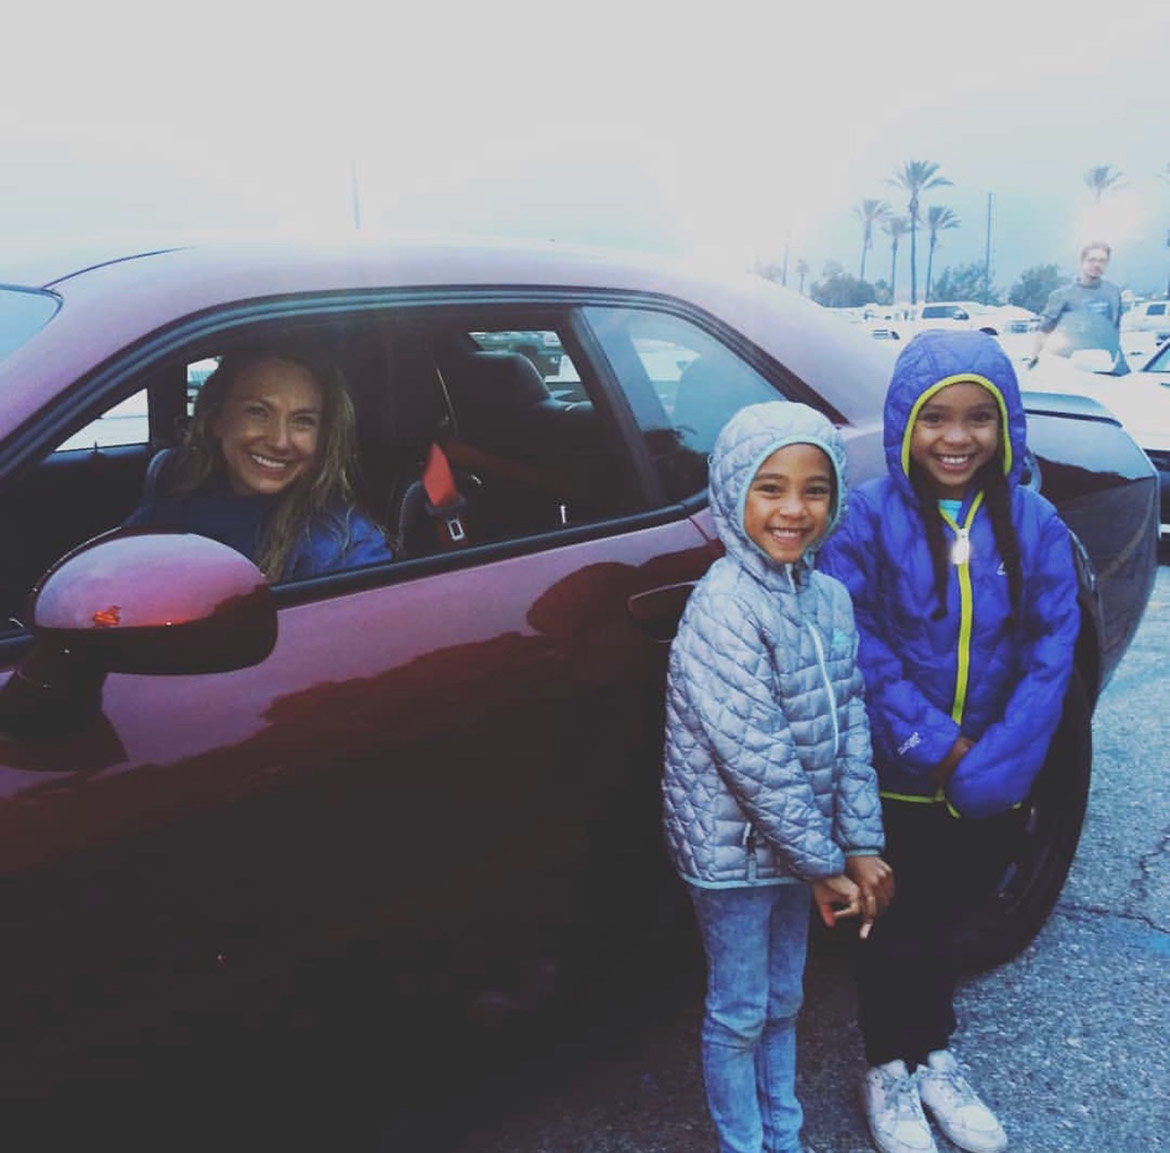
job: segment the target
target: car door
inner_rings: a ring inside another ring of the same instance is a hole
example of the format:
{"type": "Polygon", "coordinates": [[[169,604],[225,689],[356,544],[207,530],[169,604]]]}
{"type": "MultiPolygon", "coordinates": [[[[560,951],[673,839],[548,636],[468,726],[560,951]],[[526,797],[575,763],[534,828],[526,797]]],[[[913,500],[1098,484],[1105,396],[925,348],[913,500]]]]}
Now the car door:
{"type": "MultiPolygon", "coordinates": [[[[555,984],[560,970],[638,919],[663,872],[657,825],[657,785],[665,647],[691,585],[711,562],[710,540],[682,508],[639,490],[618,514],[438,557],[425,557],[275,590],[278,624],[274,650],[260,663],[226,672],[159,675],[112,672],[103,681],[100,710],[77,732],[0,734],[0,880],[8,905],[0,926],[6,1041],[2,1072],[174,1013],[178,1007],[256,984],[283,965],[329,955],[355,940],[378,939],[406,988],[441,987],[469,1001],[500,994],[524,1002],[555,984]]],[[[14,633],[4,648],[8,669],[29,657],[29,641],[14,633]]],[[[584,377],[606,372],[602,355],[593,369],[577,343],[584,377]]],[[[197,587],[199,571],[179,578],[197,587]]]]}

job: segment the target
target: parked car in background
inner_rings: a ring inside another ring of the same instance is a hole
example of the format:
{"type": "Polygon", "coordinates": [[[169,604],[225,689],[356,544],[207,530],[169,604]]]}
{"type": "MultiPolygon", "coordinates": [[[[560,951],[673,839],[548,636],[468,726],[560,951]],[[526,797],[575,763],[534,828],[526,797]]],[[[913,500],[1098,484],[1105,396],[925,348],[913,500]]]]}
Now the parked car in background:
{"type": "Polygon", "coordinates": [[[1120,348],[1130,368],[1136,368],[1149,359],[1163,342],[1154,331],[1127,330],[1123,327],[1120,332],[1119,337],[1120,348]]]}
{"type": "Polygon", "coordinates": [[[1007,354],[1016,364],[1030,358],[1034,351],[1038,318],[1032,316],[1007,318],[1000,326],[996,338],[1007,354]]]}
{"type": "Polygon", "coordinates": [[[544,330],[527,331],[489,331],[473,333],[473,338],[480,347],[489,351],[510,351],[526,356],[544,377],[556,376],[560,369],[563,351],[558,334],[554,331],[544,330]]]}
{"type": "Polygon", "coordinates": [[[870,320],[861,322],[860,329],[873,339],[884,341],[897,341],[902,340],[901,327],[904,322],[889,320],[870,320]]]}
{"type": "Polygon", "coordinates": [[[1039,316],[1028,309],[1013,305],[989,305],[973,301],[933,301],[924,303],[918,308],[915,318],[915,331],[931,327],[954,328],[973,328],[993,336],[1020,335],[1034,329],[1039,316]]]}
{"type": "MultiPolygon", "coordinates": [[[[666,651],[690,590],[720,551],[706,502],[707,459],[720,426],[743,404],[784,397],[813,405],[843,428],[854,483],[884,470],[880,415],[893,352],[796,294],[754,277],[707,279],[680,266],[544,245],[375,245],[180,248],[43,273],[25,287],[0,287],[0,523],[0,876],[6,900],[0,926],[0,1080],[13,1087],[225,999],[269,995],[300,967],[368,945],[388,996],[443,996],[467,1013],[502,1012],[573,991],[681,903],[660,842],[659,786],[666,651]],[[404,528],[395,561],[271,587],[244,556],[195,535],[121,530],[155,454],[176,444],[205,369],[232,348],[285,341],[311,345],[342,369],[357,411],[362,503],[379,522],[404,528]],[[440,535],[427,502],[403,501],[436,450],[447,459],[463,496],[461,540],[440,535]],[[555,391],[513,346],[485,346],[490,333],[555,333],[562,359],[555,391]],[[130,443],[73,446],[77,433],[144,396],[145,418],[130,443]]],[[[1027,481],[1056,503],[1074,535],[1083,622],[1063,725],[1029,803],[1029,820],[1009,871],[962,929],[969,964],[990,965],[1021,950],[1051,910],[1075,851],[1089,788],[1091,709],[1135,635],[1156,574],[1157,480],[1147,458],[1107,410],[1082,397],[1030,397],[1027,481]]]]}
{"type": "Polygon", "coordinates": [[[1146,392],[1146,405],[1139,411],[1118,413],[1136,441],[1145,451],[1159,473],[1161,492],[1161,520],[1163,533],[1170,532],[1170,337],[1130,374],[1136,384],[1146,392]]]}
{"type": "Polygon", "coordinates": [[[923,303],[918,309],[916,318],[922,327],[961,328],[979,327],[979,318],[988,313],[987,307],[972,301],[935,302],[923,303]]]}
{"type": "Polygon", "coordinates": [[[1159,341],[1170,339],[1170,300],[1149,300],[1136,302],[1122,317],[1122,331],[1153,332],[1159,341]]]}
{"type": "Polygon", "coordinates": [[[1113,412],[1150,459],[1160,478],[1160,520],[1163,533],[1170,532],[1170,341],[1166,341],[1153,353],[1123,375],[1114,375],[1107,355],[1097,357],[1094,350],[1074,354],[1070,359],[1042,355],[1032,372],[1021,372],[1021,384],[1030,389],[1081,395],[1092,397],[1113,412]]]}

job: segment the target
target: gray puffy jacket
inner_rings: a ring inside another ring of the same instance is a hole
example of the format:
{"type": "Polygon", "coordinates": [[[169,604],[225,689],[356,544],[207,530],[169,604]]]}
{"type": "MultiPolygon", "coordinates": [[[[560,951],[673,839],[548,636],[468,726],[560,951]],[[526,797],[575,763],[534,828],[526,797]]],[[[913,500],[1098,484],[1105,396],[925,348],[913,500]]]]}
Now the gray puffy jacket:
{"type": "Polygon", "coordinates": [[[748,487],[764,459],[788,443],[812,443],[823,449],[835,465],[838,495],[827,531],[839,521],[846,493],[844,448],[839,433],[821,414],[802,404],[775,402],[742,408],[721,431],[710,462],[710,501],[716,529],[726,550],[692,593],[670,653],[663,797],[666,838],[676,870],[691,884],[713,888],[772,884],[795,879],[811,881],[843,872],[845,855],[878,854],[884,848],[879,797],[871,752],[851,602],[843,584],[811,569],[812,552],[795,565],[777,565],[747,536],[742,520],[748,487]]]}

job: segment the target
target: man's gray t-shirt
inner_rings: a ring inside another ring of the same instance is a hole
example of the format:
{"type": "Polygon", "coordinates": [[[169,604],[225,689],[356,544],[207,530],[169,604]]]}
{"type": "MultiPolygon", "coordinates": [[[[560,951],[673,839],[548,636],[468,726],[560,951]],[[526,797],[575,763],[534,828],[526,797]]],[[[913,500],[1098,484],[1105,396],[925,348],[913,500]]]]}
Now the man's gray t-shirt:
{"type": "Polygon", "coordinates": [[[1049,297],[1038,326],[1042,332],[1051,332],[1058,327],[1071,348],[1087,348],[1100,347],[1116,350],[1118,346],[1118,333],[1122,309],[1119,289],[1112,283],[1101,279],[1096,285],[1086,286],[1079,282],[1054,290],[1049,297]]]}

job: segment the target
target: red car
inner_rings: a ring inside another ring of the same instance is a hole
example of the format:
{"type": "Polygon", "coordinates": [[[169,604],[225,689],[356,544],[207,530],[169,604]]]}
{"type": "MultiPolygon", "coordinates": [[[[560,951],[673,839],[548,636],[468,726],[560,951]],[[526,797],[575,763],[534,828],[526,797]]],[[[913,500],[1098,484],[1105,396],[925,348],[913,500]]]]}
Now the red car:
{"type": "MultiPolygon", "coordinates": [[[[879,417],[891,361],[886,350],[797,295],[754,278],[707,278],[672,267],[547,246],[354,246],[176,249],[44,273],[28,286],[0,286],[0,647],[6,672],[0,702],[0,1075],[12,1079],[113,1036],[129,1034],[359,941],[375,941],[403,990],[444,987],[473,1007],[525,1004],[573,979],[678,896],[659,842],[659,782],[665,654],[684,601],[717,552],[706,506],[706,458],[719,427],[739,405],[779,396],[814,404],[845,429],[855,483],[883,468],[879,417]],[[393,562],[270,587],[244,556],[195,535],[117,530],[139,501],[151,456],[176,444],[201,380],[227,350],[261,338],[309,341],[344,370],[357,410],[365,505],[400,547],[393,562]],[[464,496],[456,539],[418,501],[402,503],[434,444],[445,452],[464,496]],[[484,333],[540,333],[563,352],[550,377],[517,352],[484,350],[484,333]]],[[[1032,937],[1056,898],[1076,846],[1088,786],[1090,708],[1136,631],[1156,572],[1157,481],[1148,461],[1115,420],[1089,400],[1042,396],[1030,413],[1030,477],[1058,506],[1080,543],[1083,618],[1078,679],[1015,866],[970,931],[972,964],[1003,960],[1032,937]]]]}

